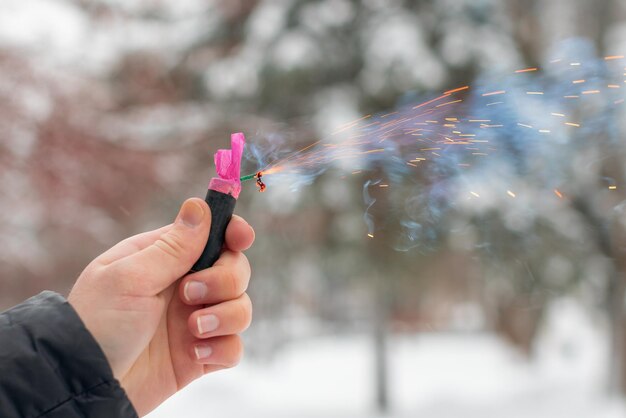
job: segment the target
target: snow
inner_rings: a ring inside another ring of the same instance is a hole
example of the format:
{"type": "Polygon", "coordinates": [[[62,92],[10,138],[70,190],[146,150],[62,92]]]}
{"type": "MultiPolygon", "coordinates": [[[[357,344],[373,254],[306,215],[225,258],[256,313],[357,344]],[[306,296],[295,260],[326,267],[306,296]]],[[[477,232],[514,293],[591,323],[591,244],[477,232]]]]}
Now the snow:
{"type": "MultiPolygon", "coordinates": [[[[527,359],[492,333],[429,333],[391,337],[389,346],[391,411],[386,417],[489,418],[525,417],[542,418],[603,418],[622,417],[626,410],[622,402],[606,397],[604,369],[607,353],[603,331],[574,300],[564,299],[554,303],[548,311],[546,325],[540,334],[532,359],[527,359]]],[[[273,361],[265,363],[249,358],[233,369],[206,376],[174,396],[151,414],[150,418],[193,417],[378,417],[373,404],[373,356],[371,340],[367,335],[318,336],[293,342],[276,354],[273,361]]]]}

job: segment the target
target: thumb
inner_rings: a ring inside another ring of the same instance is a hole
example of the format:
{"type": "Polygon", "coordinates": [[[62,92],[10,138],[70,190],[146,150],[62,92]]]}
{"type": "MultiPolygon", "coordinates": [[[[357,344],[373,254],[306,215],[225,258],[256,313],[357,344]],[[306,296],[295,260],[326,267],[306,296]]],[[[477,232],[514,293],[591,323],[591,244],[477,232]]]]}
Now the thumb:
{"type": "Polygon", "coordinates": [[[187,273],[200,256],[207,242],[211,223],[211,210],[203,199],[193,198],[184,202],[172,227],[160,235],[160,237],[150,245],[136,253],[116,262],[120,276],[125,276],[124,272],[132,272],[129,277],[120,277],[123,281],[139,279],[140,283],[128,283],[131,288],[150,294],[157,294],[187,273]]]}

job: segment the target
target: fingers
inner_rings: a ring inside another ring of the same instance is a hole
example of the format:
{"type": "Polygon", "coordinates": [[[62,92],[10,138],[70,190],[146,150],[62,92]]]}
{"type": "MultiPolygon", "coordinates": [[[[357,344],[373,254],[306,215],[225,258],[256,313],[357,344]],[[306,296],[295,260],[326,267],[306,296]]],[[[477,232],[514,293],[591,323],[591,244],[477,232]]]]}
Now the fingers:
{"type": "Polygon", "coordinates": [[[211,222],[211,215],[209,207],[203,199],[193,198],[185,201],[172,227],[164,232],[151,244],[139,251],[115,262],[111,266],[132,293],[143,295],[157,294],[188,272],[199,257],[206,244],[211,222]]]}
{"type": "Polygon", "coordinates": [[[179,293],[182,300],[187,304],[193,305],[204,304],[212,304],[239,297],[247,290],[251,272],[248,260],[240,251],[249,248],[254,240],[254,230],[241,217],[234,215],[228,226],[226,233],[226,243],[229,250],[224,251],[213,267],[188,275],[181,283],[179,287],[179,293]]]}
{"type": "Polygon", "coordinates": [[[216,366],[211,368],[213,370],[236,366],[239,362],[243,354],[243,344],[240,335],[230,335],[226,336],[221,336],[205,340],[199,340],[191,346],[189,354],[194,361],[201,364],[216,366]]]}
{"type": "Polygon", "coordinates": [[[252,305],[249,296],[245,293],[237,299],[227,301],[219,304],[196,311],[190,315],[188,322],[188,327],[190,331],[196,338],[203,339],[219,336],[231,335],[240,333],[247,329],[250,324],[252,316],[252,305]]]}
{"type": "Polygon", "coordinates": [[[242,218],[234,214],[228,225],[226,232],[226,246],[233,251],[243,251],[249,249],[255,238],[255,233],[252,227],[242,218]]]}
{"type": "Polygon", "coordinates": [[[225,251],[220,257],[213,267],[191,274],[185,277],[180,284],[179,289],[179,293],[182,301],[187,304],[191,305],[208,304],[213,304],[240,297],[247,289],[250,280],[251,270],[247,257],[242,252],[225,251]]]}

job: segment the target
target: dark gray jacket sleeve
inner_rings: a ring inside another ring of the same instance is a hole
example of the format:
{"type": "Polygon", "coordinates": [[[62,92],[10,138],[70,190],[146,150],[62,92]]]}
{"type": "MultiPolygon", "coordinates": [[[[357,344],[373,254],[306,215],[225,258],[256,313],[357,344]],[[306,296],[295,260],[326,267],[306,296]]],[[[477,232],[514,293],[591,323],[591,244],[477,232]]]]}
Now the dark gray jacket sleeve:
{"type": "Polygon", "coordinates": [[[74,310],[63,297],[55,293],[46,291],[5,312],[0,314],[0,417],[5,418],[105,418],[136,418],[137,414],[114,375],[103,352],[74,310]]]}

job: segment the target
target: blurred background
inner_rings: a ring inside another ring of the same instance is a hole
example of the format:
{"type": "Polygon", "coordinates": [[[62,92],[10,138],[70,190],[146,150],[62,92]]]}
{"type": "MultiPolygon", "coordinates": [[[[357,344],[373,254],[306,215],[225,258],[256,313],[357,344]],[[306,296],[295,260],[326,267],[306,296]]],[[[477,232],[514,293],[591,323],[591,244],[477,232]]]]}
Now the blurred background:
{"type": "MultiPolygon", "coordinates": [[[[0,15],[0,310],[48,288],[66,294],[86,263],[124,237],[171,222],[184,198],[203,195],[213,170],[212,152],[228,145],[230,132],[243,131],[251,144],[270,140],[287,150],[299,149],[363,114],[391,111],[410,94],[418,96],[471,84],[485,76],[543,64],[563,40],[576,38],[597,57],[626,52],[626,3],[619,0],[360,0],[1,0],[0,15]]],[[[332,168],[298,189],[267,179],[268,192],[256,194],[254,184],[246,184],[236,210],[256,228],[257,242],[248,253],[254,271],[250,291],[255,307],[255,321],[246,335],[246,357],[239,367],[202,378],[152,412],[151,418],[180,417],[618,417],[626,413],[622,400],[626,389],[626,343],[624,302],[626,286],[626,144],[622,135],[626,112],[617,107],[611,111],[609,128],[583,131],[558,150],[541,149],[543,160],[522,164],[519,151],[499,162],[508,169],[479,175],[517,187],[517,200],[482,197],[488,203],[455,205],[451,210],[434,211],[427,192],[416,204],[416,222],[429,232],[398,252],[397,232],[384,222],[391,202],[379,192],[377,205],[366,218],[378,226],[374,240],[367,237],[363,183],[387,178],[384,170],[345,176],[332,168]],[[566,197],[557,199],[551,189],[557,187],[566,197]]],[[[428,189],[429,178],[418,173],[413,184],[428,189]]],[[[260,167],[251,155],[245,166],[251,173],[260,167]]]]}

